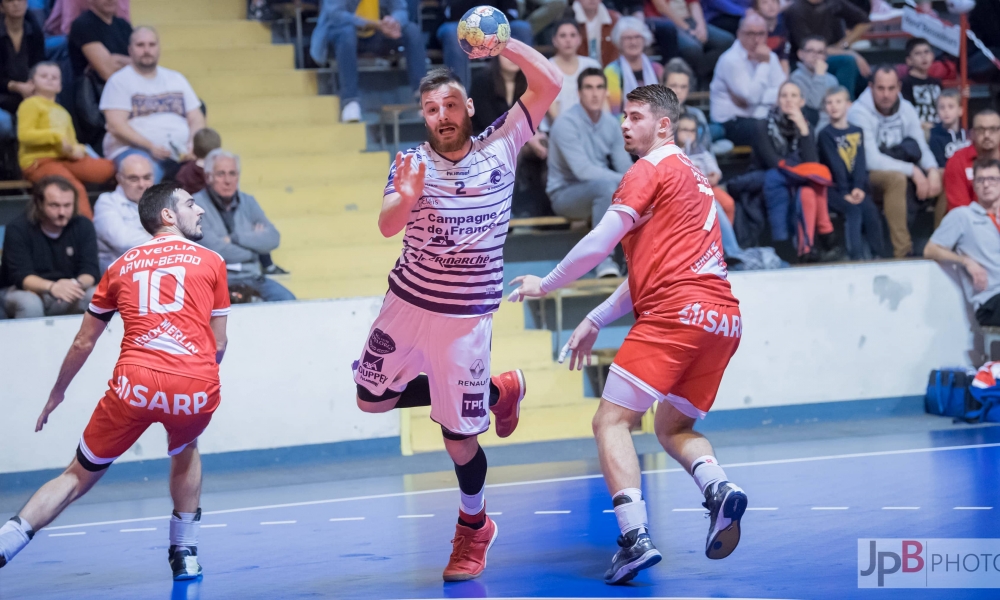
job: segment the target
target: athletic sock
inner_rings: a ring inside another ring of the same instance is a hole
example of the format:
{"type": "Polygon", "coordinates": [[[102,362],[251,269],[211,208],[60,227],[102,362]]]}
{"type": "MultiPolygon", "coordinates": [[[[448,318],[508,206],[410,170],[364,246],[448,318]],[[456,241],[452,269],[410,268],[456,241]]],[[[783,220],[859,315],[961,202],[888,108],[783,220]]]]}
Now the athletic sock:
{"type": "Polygon", "coordinates": [[[461,500],[459,518],[459,524],[475,529],[481,529],[485,524],[485,508],[484,491],[487,468],[487,460],[481,445],[472,459],[464,465],[454,465],[461,492],[461,500]]]}
{"type": "Polygon", "coordinates": [[[497,404],[499,400],[500,396],[500,390],[491,380],[489,384],[489,406],[491,407],[497,404]]]}
{"type": "Polygon", "coordinates": [[[643,500],[641,490],[636,488],[626,488],[614,494],[613,499],[613,506],[622,535],[625,536],[634,530],[641,534],[648,529],[648,520],[645,501],[643,500]]]}
{"type": "Polygon", "coordinates": [[[5,563],[10,561],[30,542],[34,535],[31,525],[25,520],[17,516],[9,520],[0,527],[0,558],[3,558],[5,563]]]}
{"type": "Polygon", "coordinates": [[[408,383],[396,403],[395,408],[408,408],[430,406],[431,402],[430,390],[428,377],[425,375],[419,375],[408,383]]]}
{"type": "Polygon", "coordinates": [[[202,511],[199,507],[196,513],[189,513],[173,511],[170,522],[169,540],[172,547],[179,546],[194,548],[198,546],[198,538],[200,527],[200,522],[202,511]]]}
{"type": "Polygon", "coordinates": [[[724,470],[719,465],[716,458],[710,455],[705,455],[695,460],[692,465],[691,474],[703,495],[710,486],[718,482],[727,480],[724,470]]]}

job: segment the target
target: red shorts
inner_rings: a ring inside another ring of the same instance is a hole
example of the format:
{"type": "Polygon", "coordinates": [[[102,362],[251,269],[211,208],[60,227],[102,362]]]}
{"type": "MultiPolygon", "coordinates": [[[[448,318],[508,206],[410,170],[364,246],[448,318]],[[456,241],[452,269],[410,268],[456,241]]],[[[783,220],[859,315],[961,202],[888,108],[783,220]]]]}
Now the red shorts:
{"type": "Polygon", "coordinates": [[[670,400],[672,404],[689,404],[702,413],[707,413],[713,404],[726,367],[738,348],[742,332],[742,321],[738,306],[727,306],[704,303],[696,303],[663,315],[641,314],[616,355],[612,369],[627,379],[636,380],[660,394],[659,400],[670,400]]]}
{"type": "Polygon", "coordinates": [[[85,468],[92,471],[107,467],[130,448],[152,423],[162,423],[168,434],[168,452],[171,457],[179,453],[205,430],[220,402],[220,383],[161,372],[134,365],[116,365],[109,388],[97,406],[81,438],[78,457],[85,468]]]}

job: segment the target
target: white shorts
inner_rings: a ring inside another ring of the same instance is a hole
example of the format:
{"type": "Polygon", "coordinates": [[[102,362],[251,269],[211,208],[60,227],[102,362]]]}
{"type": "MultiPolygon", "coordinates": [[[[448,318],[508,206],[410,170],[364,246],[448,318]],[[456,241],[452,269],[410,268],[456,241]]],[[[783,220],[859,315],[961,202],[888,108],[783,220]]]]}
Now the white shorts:
{"type": "Polygon", "coordinates": [[[386,296],[380,313],[373,325],[355,373],[355,382],[375,396],[383,396],[387,391],[402,392],[407,383],[423,372],[428,376],[431,398],[431,418],[449,432],[465,436],[482,434],[489,428],[490,353],[492,330],[492,315],[465,317],[447,316],[422,309],[406,302],[389,292],[386,296]]]}
{"type": "Polygon", "coordinates": [[[703,419],[708,414],[692,405],[690,401],[674,394],[663,394],[634,375],[617,365],[612,363],[602,396],[605,400],[622,407],[643,414],[655,403],[666,401],[685,416],[696,419],[703,419]]]}

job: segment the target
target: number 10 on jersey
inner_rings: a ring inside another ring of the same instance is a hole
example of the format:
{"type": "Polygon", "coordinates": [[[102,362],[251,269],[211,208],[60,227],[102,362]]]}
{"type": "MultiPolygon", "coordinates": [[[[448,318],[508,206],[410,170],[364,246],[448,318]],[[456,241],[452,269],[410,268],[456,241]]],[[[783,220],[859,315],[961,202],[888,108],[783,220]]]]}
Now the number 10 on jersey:
{"type": "Polygon", "coordinates": [[[161,267],[151,271],[138,271],[133,274],[133,281],[138,283],[139,289],[139,315],[146,315],[150,313],[161,314],[180,311],[183,307],[184,299],[184,280],[186,272],[186,268],[182,266],[161,267]],[[172,276],[176,283],[173,298],[170,302],[166,303],[161,302],[161,284],[164,276],[172,276]]]}

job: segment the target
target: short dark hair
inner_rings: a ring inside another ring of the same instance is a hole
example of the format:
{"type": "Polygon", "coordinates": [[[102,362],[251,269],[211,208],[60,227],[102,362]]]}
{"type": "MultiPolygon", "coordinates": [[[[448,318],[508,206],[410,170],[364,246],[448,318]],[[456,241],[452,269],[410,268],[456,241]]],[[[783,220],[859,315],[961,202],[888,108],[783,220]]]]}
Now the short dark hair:
{"type": "MultiPolygon", "coordinates": [[[[61,69],[60,66],[58,63],[50,61],[44,61],[37,63],[30,68],[27,78],[29,82],[33,79],[39,69],[43,67],[54,67],[58,69],[61,69]]],[[[60,71],[61,76],[61,70],[60,71]]]]}
{"type": "Polygon", "coordinates": [[[870,78],[869,83],[873,85],[875,81],[876,77],[880,73],[890,73],[894,75],[898,82],[900,79],[899,74],[894,65],[884,63],[877,66],[872,70],[870,78]]]}
{"type": "Polygon", "coordinates": [[[682,57],[674,57],[668,61],[664,68],[663,75],[663,83],[665,84],[669,75],[672,74],[682,74],[688,77],[688,82],[690,87],[694,87],[696,83],[696,79],[693,70],[687,62],[682,57]]]}
{"type": "Polygon", "coordinates": [[[571,25],[579,34],[579,26],[574,19],[564,18],[557,21],[553,24],[552,33],[553,37],[557,34],[560,28],[565,25],[571,25]]]}
{"type": "Polygon", "coordinates": [[[979,159],[973,162],[973,172],[974,176],[978,171],[985,169],[992,168],[996,168],[1000,171],[1000,160],[994,159],[979,159]]]}
{"type": "Polygon", "coordinates": [[[959,89],[955,88],[944,88],[941,92],[938,98],[938,102],[942,98],[950,98],[954,99],[961,104],[961,93],[959,89]]]}
{"type": "Polygon", "coordinates": [[[675,121],[673,121],[675,132],[677,127],[681,121],[689,121],[693,122],[697,127],[698,123],[697,119],[692,113],[684,112],[679,115],[675,121]]]}
{"type": "Polygon", "coordinates": [[[193,135],[193,153],[198,159],[203,159],[213,150],[221,148],[222,143],[220,134],[215,130],[208,127],[204,127],[193,135]]]}
{"type": "Polygon", "coordinates": [[[905,55],[908,57],[916,47],[923,45],[931,46],[930,42],[926,39],[921,37],[914,37],[909,39],[908,39],[905,45],[905,55]]]}
{"type": "Polygon", "coordinates": [[[637,87],[625,97],[630,101],[648,105],[655,115],[668,117],[672,123],[676,120],[682,111],[676,94],[664,85],[655,84],[637,87]]]}
{"type": "Polygon", "coordinates": [[[64,191],[73,193],[73,211],[74,217],[77,213],[77,205],[79,201],[79,193],[69,180],[59,175],[51,175],[41,178],[33,187],[31,200],[27,208],[26,215],[30,223],[37,224],[41,222],[43,213],[43,206],[45,198],[45,191],[51,186],[55,186],[64,191]]]}
{"type": "Polygon", "coordinates": [[[595,67],[588,67],[583,70],[577,78],[578,90],[582,90],[584,80],[588,77],[600,77],[606,88],[607,84],[607,78],[603,70],[595,67]]]}
{"type": "Polygon", "coordinates": [[[179,182],[169,181],[150,186],[143,194],[138,204],[138,208],[141,224],[148,233],[155,235],[163,226],[161,215],[163,209],[175,209],[177,200],[175,192],[183,189],[179,182]]]}
{"type": "Polygon", "coordinates": [[[421,79],[418,90],[421,97],[426,93],[437,89],[442,86],[450,84],[457,84],[463,91],[467,95],[465,88],[458,76],[449,68],[445,67],[440,67],[429,70],[425,76],[421,79]]]}
{"type": "Polygon", "coordinates": [[[1000,116],[1000,114],[995,110],[991,108],[984,108],[977,112],[972,118],[971,123],[974,127],[976,119],[982,116],[1000,116]]]}
{"type": "Polygon", "coordinates": [[[822,36],[816,35],[809,35],[804,38],[801,43],[798,49],[803,49],[809,41],[818,41],[822,43],[826,47],[827,45],[826,38],[822,36]]]}

